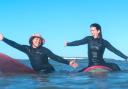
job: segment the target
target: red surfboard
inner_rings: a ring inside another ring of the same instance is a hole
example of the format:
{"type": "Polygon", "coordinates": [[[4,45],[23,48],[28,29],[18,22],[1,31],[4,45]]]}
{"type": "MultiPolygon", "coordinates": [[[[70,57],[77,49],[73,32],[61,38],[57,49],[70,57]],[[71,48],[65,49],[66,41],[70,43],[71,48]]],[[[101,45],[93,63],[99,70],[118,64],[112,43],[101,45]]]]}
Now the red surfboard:
{"type": "Polygon", "coordinates": [[[29,73],[35,73],[35,71],[31,68],[21,63],[15,59],[12,58],[2,53],[0,53],[0,73],[4,74],[2,73],[11,74],[29,74],[27,73],[31,74],[29,73]]]}
{"type": "Polygon", "coordinates": [[[112,69],[108,67],[100,65],[96,65],[98,66],[92,66],[87,68],[82,72],[90,72],[94,73],[99,72],[108,72],[112,71],[112,69]]]}

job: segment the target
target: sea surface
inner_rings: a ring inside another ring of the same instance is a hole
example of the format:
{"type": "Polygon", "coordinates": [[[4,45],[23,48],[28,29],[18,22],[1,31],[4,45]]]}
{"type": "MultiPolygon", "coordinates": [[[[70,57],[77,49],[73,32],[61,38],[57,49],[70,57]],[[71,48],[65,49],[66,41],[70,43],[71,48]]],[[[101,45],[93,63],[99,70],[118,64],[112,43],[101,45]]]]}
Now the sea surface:
{"type": "MultiPolygon", "coordinates": [[[[1,74],[0,77],[0,89],[128,89],[128,62],[118,60],[106,59],[107,62],[111,62],[116,63],[121,67],[122,71],[118,72],[113,72],[100,74],[84,73],[77,73],[77,71],[87,66],[87,59],[83,59],[81,60],[77,60],[79,67],[75,69],[74,69],[67,65],[52,61],[49,62],[55,67],[56,71],[56,72],[49,74],[17,74],[9,75],[1,74]]],[[[31,67],[29,60],[21,60],[19,61],[31,67]]]]}

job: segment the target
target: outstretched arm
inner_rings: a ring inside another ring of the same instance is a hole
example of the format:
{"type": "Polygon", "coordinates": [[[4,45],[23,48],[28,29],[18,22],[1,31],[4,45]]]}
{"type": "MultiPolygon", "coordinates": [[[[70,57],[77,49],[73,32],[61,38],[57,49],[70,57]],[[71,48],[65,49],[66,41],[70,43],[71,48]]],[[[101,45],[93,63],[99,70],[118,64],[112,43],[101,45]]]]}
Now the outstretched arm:
{"type": "Polygon", "coordinates": [[[128,56],[127,56],[120,51],[114,47],[107,41],[105,41],[106,48],[108,49],[117,55],[125,59],[126,59],[127,62],[128,57],[128,56]]]}
{"type": "Polygon", "coordinates": [[[49,56],[52,60],[62,63],[67,64],[75,68],[79,65],[73,60],[69,61],[65,59],[64,59],[61,57],[57,55],[56,55],[49,50],[47,48],[47,52],[48,58],[49,56]]]}
{"type": "Polygon", "coordinates": [[[87,36],[89,37],[86,37],[80,40],[78,40],[71,42],[66,42],[65,41],[64,46],[77,46],[85,44],[89,41],[87,40],[91,37],[87,36]]]}
{"type": "Polygon", "coordinates": [[[21,51],[25,52],[26,48],[24,46],[17,43],[6,38],[1,34],[0,35],[0,41],[3,41],[7,44],[21,51]]]}

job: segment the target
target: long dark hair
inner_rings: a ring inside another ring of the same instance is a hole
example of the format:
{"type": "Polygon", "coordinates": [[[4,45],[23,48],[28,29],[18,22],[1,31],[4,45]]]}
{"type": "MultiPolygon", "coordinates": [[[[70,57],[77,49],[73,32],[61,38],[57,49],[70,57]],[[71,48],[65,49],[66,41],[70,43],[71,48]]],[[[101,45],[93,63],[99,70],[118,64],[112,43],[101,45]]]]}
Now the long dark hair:
{"type": "Polygon", "coordinates": [[[103,39],[102,38],[102,32],[101,27],[98,23],[94,23],[89,26],[91,27],[96,27],[97,31],[99,30],[100,31],[99,36],[99,38],[103,39]]]}

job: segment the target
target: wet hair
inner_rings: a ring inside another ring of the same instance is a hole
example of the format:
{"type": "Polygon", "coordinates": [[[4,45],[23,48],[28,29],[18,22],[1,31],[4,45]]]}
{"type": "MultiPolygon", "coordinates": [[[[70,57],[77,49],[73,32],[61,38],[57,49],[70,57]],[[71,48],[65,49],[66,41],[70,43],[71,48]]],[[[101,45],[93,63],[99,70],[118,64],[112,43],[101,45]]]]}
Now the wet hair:
{"type": "Polygon", "coordinates": [[[44,45],[45,41],[44,38],[37,36],[31,36],[29,40],[29,43],[32,47],[32,42],[34,38],[40,38],[41,42],[40,46],[44,45]]]}
{"type": "Polygon", "coordinates": [[[102,40],[102,32],[101,27],[98,23],[94,23],[89,26],[91,27],[96,27],[97,31],[99,30],[100,31],[99,36],[102,40]]]}

